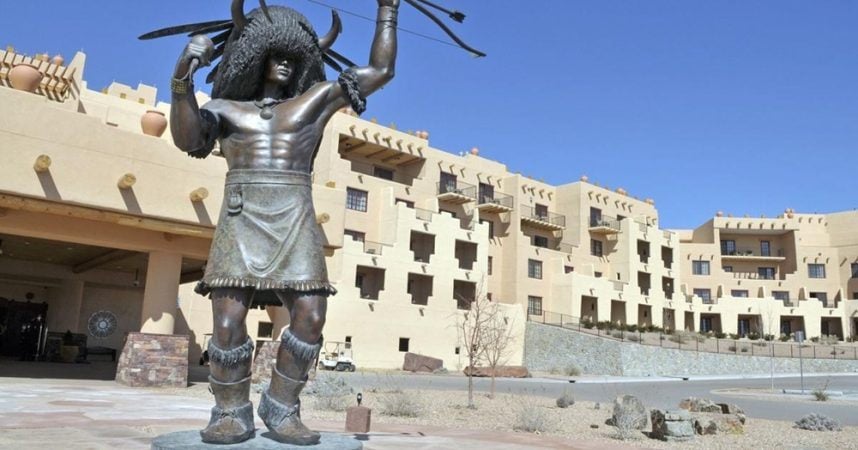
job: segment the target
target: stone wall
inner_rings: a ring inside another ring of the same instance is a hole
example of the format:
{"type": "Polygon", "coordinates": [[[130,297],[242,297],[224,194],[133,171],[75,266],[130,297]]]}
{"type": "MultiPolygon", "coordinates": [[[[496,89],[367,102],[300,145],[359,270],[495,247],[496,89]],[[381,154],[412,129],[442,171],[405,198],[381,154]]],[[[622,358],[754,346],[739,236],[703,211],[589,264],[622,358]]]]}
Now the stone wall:
{"type": "Polygon", "coordinates": [[[189,337],[185,335],[165,335],[131,332],[127,336],[124,346],[117,365],[116,381],[121,384],[132,387],[188,387],[188,355],[189,337]]]}
{"type": "MultiPolygon", "coordinates": [[[[663,376],[706,375],[771,374],[772,358],[766,357],[717,354],[662,348],[612,340],[536,323],[528,323],[526,329],[525,352],[525,365],[532,371],[545,371],[562,370],[570,366],[576,366],[585,374],[620,376],[663,376]]],[[[804,359],[804,372],[858,372],[858,361],[811,359],[804,359]]],[[[798,358],[774,358],[774,373],[798,373],[800,362],[798,358]]]]}

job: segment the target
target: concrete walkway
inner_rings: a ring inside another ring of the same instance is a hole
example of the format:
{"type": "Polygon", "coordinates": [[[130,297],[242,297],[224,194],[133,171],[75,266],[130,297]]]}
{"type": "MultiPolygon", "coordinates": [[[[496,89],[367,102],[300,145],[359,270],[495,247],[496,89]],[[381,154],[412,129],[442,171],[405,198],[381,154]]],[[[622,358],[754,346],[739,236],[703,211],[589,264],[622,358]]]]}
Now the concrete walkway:
{"type": "MultiPolygon", "coordinates": [[[[209,401],[123,387],[111,381],[71,380],[21,378],[0,378],[0,449],[36,449],[59,448],[64,450],[83,449],[148,449],[152,439],[160,434],[190,429],[199,429],[205,426],[211,405],[209,401]]],[[[421,426],[377,425],[371,434],[358,436],[367,450],[480,449],[514,450],[523,449],[586,449],[605,448],[604,442],[600,445],[521,433],[506,433],[453,430],[421,426]]],[[[309,422],[310,426],[318,430],[340,432],[344,424],[330,422],[309,422]]],[[[259,420],[256,426],[265,428],[259,420]]]]}

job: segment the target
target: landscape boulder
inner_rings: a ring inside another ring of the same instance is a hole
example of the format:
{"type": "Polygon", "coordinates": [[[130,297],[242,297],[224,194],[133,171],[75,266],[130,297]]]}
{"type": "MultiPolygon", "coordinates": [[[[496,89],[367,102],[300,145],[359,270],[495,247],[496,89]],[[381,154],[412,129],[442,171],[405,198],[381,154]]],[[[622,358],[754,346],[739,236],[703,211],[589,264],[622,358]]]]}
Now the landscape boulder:
{"type": "Polygon", "coordinates": [[[641,401],[636,397],[628,395],[615,398],[612,417],[608,419],[607,424],[615,426],[622,426],[642,430],[647,427],[648,419],[648,414],[647,410],[641,401]]]}
{"type": "Polygon", "coordinates": [[[443,366],[443,360],[423,355],[412,353],[405,353],[404,359],[403,370],[411,372],[423,372],[432,373],[442,368],[443,366]]]}
{"type": "Polygon", "coordinates": [[[655,409],[651,411],[652,429],[651,437],[665,441],[676,441],[681,442],[693,439],[695,435],[695,430],[692,418],[688,411],[683,409],[663,411],[655,409]]]}
{"type": "Polygon", "coordinates": [[[740,434],[744,434],[744,426],[747,418],[742,414],[704,414],[695,415],[693,419],[693,424],[696,434],[701,435],[730,434],[736,435],[740,434]]]}
{"type": "Polygon", "coordinates": [[[740,407],[738,405],[725,403],[719,403],[717,404],[721,409],[721,413],[726,414],[745,414],[744,410],[740,407]]]}
{"type": "MultiPolygon", "coordinates": [[[[501,378],[528,378],[530,375],[528,369],[523,366],[497,366],[494,371],[494,376],[501,378]]],[[[465,375],[477,377],[491,377],[493,372],[491,367],[484,367],[478,366],[476,367],[466,367],[463,371],[465,375]]]]}
{"type": "Polygon", "coordinates": [[[716,413],[722,413],[722,407],[719,405],[708,399],[690,397],[683,400],[679,403],[679,408],[693,412],[716,413]]]}

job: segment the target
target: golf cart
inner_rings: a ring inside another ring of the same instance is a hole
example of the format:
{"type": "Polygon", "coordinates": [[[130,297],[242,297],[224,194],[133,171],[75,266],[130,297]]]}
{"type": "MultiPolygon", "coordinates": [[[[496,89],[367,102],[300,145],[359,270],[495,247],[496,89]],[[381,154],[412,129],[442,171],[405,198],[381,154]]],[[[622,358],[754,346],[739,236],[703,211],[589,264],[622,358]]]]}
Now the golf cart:
{"type": "Polygon", "coordinates": [[[350,342],[335,342],[331,341],[324,344],[324,350],[320,356],[319,367],[325,370],[345,371],[354,372],[356,368],[353,359],[351,344],[350,342]]]}

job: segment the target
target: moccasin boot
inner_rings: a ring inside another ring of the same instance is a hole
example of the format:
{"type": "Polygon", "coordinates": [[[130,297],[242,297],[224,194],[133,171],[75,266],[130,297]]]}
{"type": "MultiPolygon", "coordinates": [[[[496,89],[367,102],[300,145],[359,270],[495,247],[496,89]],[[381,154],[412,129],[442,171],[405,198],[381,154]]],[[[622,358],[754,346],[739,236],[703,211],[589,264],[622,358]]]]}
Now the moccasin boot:
{"type": "Polygon", "coordinates": [[[299,395],[306,383],[291,379],[279,372],[275,367],[272,372],[272,379],[267,391],[263,393],[258,410],[258,414],[268,428],[273,434],[273,438],[277,441],[294,445],[316,445],[320,440],[320,434],[307,428],[300,419],[300,404],[299,395]]]}
{"type": "Polygon", "coordinates": [[[203,442],[213,444],[234,444],[246,441],[254,436],[255,430],[252,404],[249,400],[251,378],[249,377],[233,383],[222,383],[209,376],[210,388],[215,397],[216,405],[212,408],[210,422],[206,428],[200,432],[203,442]]]}

